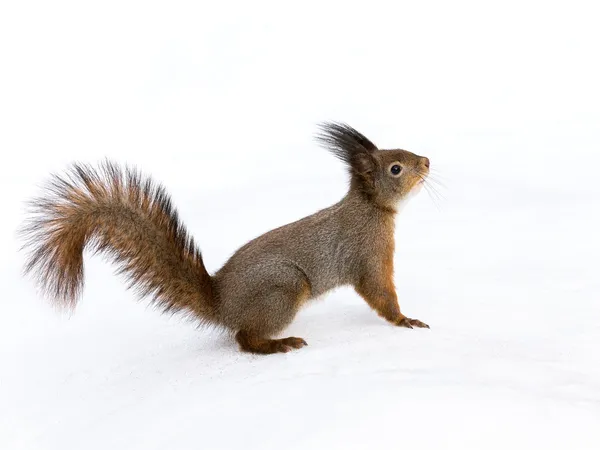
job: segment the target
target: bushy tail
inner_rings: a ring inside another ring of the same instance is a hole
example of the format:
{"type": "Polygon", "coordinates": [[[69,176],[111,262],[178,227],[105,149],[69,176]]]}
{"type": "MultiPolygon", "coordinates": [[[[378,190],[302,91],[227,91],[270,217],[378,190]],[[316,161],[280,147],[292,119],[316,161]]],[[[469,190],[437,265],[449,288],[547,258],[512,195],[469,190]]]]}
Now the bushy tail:
{"type": "Polygon", "coordinates": [[[103,253],[118,265],[118,272],[125,275],[130,285],[143,296],[150,296],[153,302],[167,311],[192,314],[202,321],[217,323],[211,279],[204,265],[200,252],[179,219],[176,211],[163,187],[144,177],[136,170],[121,168],[107,161],[98,168],[76,164],[63,176],[53,176],[45,194],[31,202],[31,213],[22,230],[25,241],[24,248],[30,250],[25,271],[34,275],[43,290],[59,304],[73,308],[81,294],[84,279],[83,252],[86,247],[97,253],[103,253]]]}

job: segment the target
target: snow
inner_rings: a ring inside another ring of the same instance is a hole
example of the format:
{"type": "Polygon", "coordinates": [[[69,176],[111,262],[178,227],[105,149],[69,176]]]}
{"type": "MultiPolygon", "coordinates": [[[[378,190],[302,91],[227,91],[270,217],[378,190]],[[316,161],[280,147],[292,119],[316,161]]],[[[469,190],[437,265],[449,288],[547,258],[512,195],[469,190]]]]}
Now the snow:
{"type": "Polygon", "coordinates": [[[3,150],[0,180],[3,197],[0,263],[0,449],[171,449],[494,448],[600,449],[600,304],[597,164],[600,160],[600,73],[594,47],[600,38],[593,3],[574,2],[565,7],[531,2],[504,2],[497,8],[483,2],[370,2],[363,9],[341,2],[305,2],[294,7],[282,2],[169,3],[164,5],[121,1],[90,5],[62,2],[12,2],[0,11],[0,146],[3,150]],[[396,283],[403,313],[429,323],[431,330],[398,329],[382,321],[351,289],[340,289],[306,307],[284,334],[304,337],[310,346],[291,353],[260,357],[240,353],[231,337],[158,312],[137,301],[101,258],[86,258],[86,289],[74,315],[56,312],[20,274],[23,258],[14,232],[23,218],[23,203],[47,177],[74,159],[91,162],[107,157],[134,164],[166,186],[202,250],[209,270],[216,270],[234,250],[254,236],[336,202],[347,188],[344,168],[311,140],[317,121],[346,120],[382,147],[399,146],[430,157],[443,198],[430,198],[424,190],[405,207],[397,222],[396,283]]]}

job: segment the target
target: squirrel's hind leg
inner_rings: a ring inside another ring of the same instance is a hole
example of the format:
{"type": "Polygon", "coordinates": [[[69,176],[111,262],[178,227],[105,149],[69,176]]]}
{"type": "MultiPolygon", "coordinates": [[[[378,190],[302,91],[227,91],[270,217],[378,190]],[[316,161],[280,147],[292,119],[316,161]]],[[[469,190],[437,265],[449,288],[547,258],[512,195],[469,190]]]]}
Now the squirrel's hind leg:
{"type": "Polygon", "coordinates": [[[304,339],[297,337],[289,337],[281,339],[274,339],[270,337],[277,334],[287,326],[292,321],[301,305],[310,297],[310,290],[308,284],[303,281],[294,280],[296,283],[289,283],[285,288],[281,286],[274,286],[265,289],[269,293],[262,293],[258,292],[248,298],[248,302],[245,306],[245,320],[239,327],[235,338],[243,351],[260,354],[284,353],[295,349],[299,349],[307,345],[304,339]]]}
{"type": "Polygon", "coordinates": [[[219,314],[222,322],[229,329],[237,332],[236,339],[242,351],[260,354],[282,353],[308,345],[302,338],[290,337],[282,339],[273,339],[291,323],[301,307],[311,296],[311,288],[306,276],[297,268],[281,263],[255,264],[243,273],[243,278],[231,279],[235,275],[239,277],[239,271],[231,274],[225,272],[219,286],[221,297],[219,314]]]}

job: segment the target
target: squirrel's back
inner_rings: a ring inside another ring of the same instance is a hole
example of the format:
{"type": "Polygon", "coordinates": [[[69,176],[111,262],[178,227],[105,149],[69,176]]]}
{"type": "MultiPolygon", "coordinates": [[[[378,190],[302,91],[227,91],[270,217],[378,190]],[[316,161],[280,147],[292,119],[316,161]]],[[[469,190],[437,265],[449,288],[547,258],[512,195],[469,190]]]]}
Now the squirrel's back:
{"type": "Polygon", "coordinates": [[[229,283],[235,283],[236,289],[241,288],[239,278],[229,276],[238,271],[247,271],[250,266],[258,275],[270,271],[278,272],[280,265],[290,265],[302,272],[310,286],[311,297],[316,297],[338,286],[352,283],[358,270],[356,266],[367,264],[365,260],[372,257],[374,252],[381,254],[389,247],[393,247],[394,220],[392,216],[361,199],[359,195],[350,194],[339,202],[314,214],[272,230],[250,241],[238,250],[233,255],[214,276],[215,284],[219,291],[230,288],[229,283]]]}

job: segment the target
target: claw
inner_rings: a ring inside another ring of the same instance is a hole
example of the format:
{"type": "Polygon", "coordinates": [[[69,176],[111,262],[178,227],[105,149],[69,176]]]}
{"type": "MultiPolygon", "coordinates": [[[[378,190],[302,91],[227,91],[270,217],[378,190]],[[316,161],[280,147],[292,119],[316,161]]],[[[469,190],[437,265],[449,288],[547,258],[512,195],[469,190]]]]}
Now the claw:
{"type": "Polygon", "coordinates": [[[411,319],[411,324],[419,328],[428,328],[429,330],[430,326],[425,323],[415,319],[411,319]]]}
{"type": "Polygon", "coordinates": [[[412,324],[410,323],[410,319],[406,318],[405,318],[397,322],[397,326],[408,328],[413,328],[412,324]]]}

